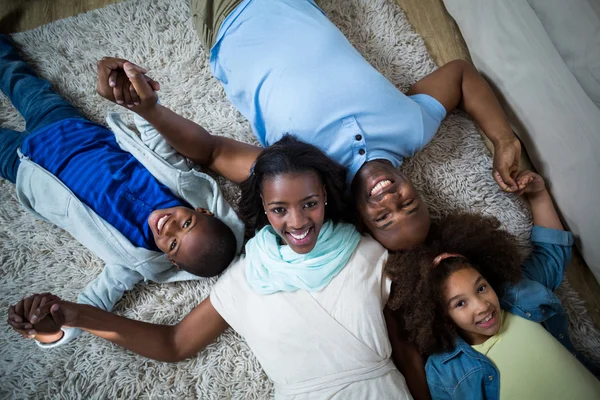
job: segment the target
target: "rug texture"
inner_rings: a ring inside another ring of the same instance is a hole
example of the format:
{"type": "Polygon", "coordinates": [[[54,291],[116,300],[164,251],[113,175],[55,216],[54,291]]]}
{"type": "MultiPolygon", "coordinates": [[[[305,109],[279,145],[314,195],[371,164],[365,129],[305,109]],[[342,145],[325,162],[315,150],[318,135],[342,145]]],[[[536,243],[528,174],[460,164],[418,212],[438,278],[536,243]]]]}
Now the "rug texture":
{"type": "MultiPolygon", "coordinates": [[[[42,352],[32,341],[21,339],[6,326],[7,308],[24,296],[37,292],[50,291],[71,301],[101,270],[104,264],[65,232],[33,217],[23,210],[16,198],[13,185],[0,179],[0,338],[0,398],[140,398],[263,399],[272,395],[272,386],[244,341],[230,330],[194,358],[174,364],[150,361],[86,333],[71,344],[42,352]]],[[[34,68],[90,119],[101,122],[108,111],[125,110],[102,99],[95,93],[96,61],[103,56],[122,56],[150,69],[150,75],[161,83],[161,101],[176,112],[201,124],[215,134],[255,143],[249,124],[228,102],[220,85],[211,75],[207,66],[206,55],[192,26],[186,0],[134,0],[106,7],[13,36],[34,68]]],[[[427,148],[402,166],[420,189],[434,217],[458,209],[464,209],[496,216],[526,247],[531,226],[530,214],[522,199],[501,192],[491,176],[491,158],[473,123],[463,113],[453,113],[444,121],[438,134],[427,148]]],[[[320,0],[320,6],[366,58],[401,90],[405,91],[410,85],[436,68],[419,36],[414,32],[394,0],[320,0]]],[[[214,279],[164,285],[151,284],[140,286],[126,295],[115,310],[122,315],[158,323],[175,323],[208,295],[214,279]]],[[[564,283],[560,294],[569,312],[574,341],[590,355],[600,358],[600,337],[575,292],[564,283]]],[[[24,122],[5,97],[0,99],[0,123],[5,127],[23,130],[24,122]]],[[[234,186],[220,180],[223,191],[233,203],[239,194],[234,186]]]]}

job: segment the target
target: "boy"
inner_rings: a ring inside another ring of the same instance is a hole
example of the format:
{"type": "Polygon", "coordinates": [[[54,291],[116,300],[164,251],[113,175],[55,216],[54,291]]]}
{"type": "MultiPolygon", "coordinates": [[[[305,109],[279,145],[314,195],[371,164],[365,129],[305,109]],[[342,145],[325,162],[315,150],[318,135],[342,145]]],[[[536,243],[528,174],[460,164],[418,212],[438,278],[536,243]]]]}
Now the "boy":
{"type": "MultiPolygon", "coordinates": [[[[83,118],[74,107],[52,91],[48,82],[40,79],[20,57],[7,36],[0,35],[0,88],[26,120],[27,132],[22,133],[0,128],[0,176],[16,184],[17,196],[27,210],[67,231],[106,263],[104,270],[79,296],[78,301],[110,311],[125,292],[141,281],[168,282],[214,276],[222,272],[241,248],[243,237],[243,225],[229,205],[223,198],[215,181],[207,175],[188,168],[183,158],[175,153],[145,121],[136,117],[136,124],[142,135],[142,139],[128,129],[117,114],[110,114],[107,119],[112,130],[83,118]]],[[[80,332],[66,329],[55,346],[71,340],[80,332]]],[[[23,333],[31,327],[22,321],[13,321],[23,333]]]]}

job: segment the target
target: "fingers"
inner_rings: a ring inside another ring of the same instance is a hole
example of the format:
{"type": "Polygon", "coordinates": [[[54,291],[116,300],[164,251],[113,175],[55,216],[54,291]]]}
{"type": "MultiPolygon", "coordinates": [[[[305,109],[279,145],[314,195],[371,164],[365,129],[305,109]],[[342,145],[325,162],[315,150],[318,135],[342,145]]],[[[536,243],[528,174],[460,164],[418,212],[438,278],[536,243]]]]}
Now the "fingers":
{"type": "Polygon", "coordinates": [[[22,311],[21,316],[22,314],[23,318],[28,319],[28,317],[30,313],[31,305],[33,301],[34,296],[29,296],[23,300],[22,311]]]}
{"type": "Polygon", "coordinates": [[[7,323],[12,327],[17,330],[27,330],[33,328],[33,325],[27,320],[25,320],[15,312],[15,307],[11,306],[9,309],[7,323]]]}
{"type": "Polygon", "coordinates": [[[117,58],[105,57],[97,62],[98,84],[98,90],[100,93],[100,88],[103,88],[108,82],[109,87],[113,87],[116,83],[116,75],[113,73],[121,69],[126,60],[117,58]]]}
{"type": "Polygon", "coordinates": [[[112,70],[109,75],[108,78],[108,82],[110,87],[116,87],[117,83],[117,76],[119,72],[118,70],[112,70]]]}
{"type": "MultiPolygon", "coordinates": [[[[33,328],[33,325],[28,321],[23,319],[23,318],[16,310],[15,306],[11,306],[9,309],[7,321],[8,325],[12,327],[15,331],[25,338],[31,338],[35,336],[36,332],[33,328]]],[[[20,304],[22,309],[23,303],[23,300],[18,303],[20,304]]]]}
{"type": "Polygon", "coordinates": [[[46,317],[50,314],[50,309],[55,303],[53,302],[49,302],[51,303],[47,303],[42,306],[38,307],[32,314],[30,321],[33,325],[40,321],[46,317]]]}
{"type": "Polygon", "coordinates": [[[22,323],[16,323],[13,321],[9,320],[7,321],[9,325],[9,326],[24,337],[30,338],[34,336],[37,332],[33,327],[31,324],[27,323],[28,324],[22,323]]]}
{"type": "Polygon", "coordinates": [[[21,322],[24,320],[23,317],[23,300],[20,300],[15,306],[11,306],[9,309],[9,316],[13,315],[13,319],[17,322],[21,322]]]}
{"type": "Polygon", "coordinates": [[[40,306],[42,306],[52,301],[59,299],[59,297],[51,294],[48,294],[43,297],[41,301],[40,306]]]}
{"type": "Polygon", "coordinates": [[[498,170],[494,170],[493,173],[493,177],[494,179],[503,191],[510,192],[515,191],[509,187],[504,181],[499,171],[498,170]]]}
{"type": "Polygon", "coordinates": [[[113,95],[115,100],[117,104],[124,105],[123,86],[124,82],[126,78],[123,74],[117,74],[116,79],[116,83],[114,87],[113,88],[113,95]]]}
{"type": "Polygon", "coordinates": [[[511,175],[515,173],[516,171],[515,169],[513,172],[513,168],[512,166],[509,168],[499,168],[498,172],[503,182],[508,186],[511,191],[515,191],[517,189],[517,185],[515,181],[513,179],[511,175]]]}
{"type": "MultiPolygon", "coordinates": [[[[108,82],[111,87],[115,87],[117,82],[115,71],[122,70],[125,63],[130,63],[126,59],[114,57],[104,57],[97,62],[97,66],[99,78],[102,78],[106,82],[108,82]]],[[[136,65],[143,73],[147,73],[147,69],[140,67],[136,65]]],[[[133,65],[136,64],[131,63],[133,65]]]]}
{"type": "Polygon", "coordinates": [[[129,88],[130,84],[126,79],[124,79],[122,87],[122,91],[124,104],[125,105],[130,108],[134,106],[133,102],[129,88]]]}
{"type": "Polygon", "coordinates": [[[122,69],[123,65],[127,60],[121,58],[115,57],[103,57],[102,59],[98,61],[98,66],[109,70],[122,69]]]}
{"type": "Polygon", "coordinates": [[[140,99],[142,100],[152,96],[154,91],[146,79],[144,75],[144,70],[131,63],[124,63],[124,69],[127,76],[131,82],[140,99]]]}
{"type": "Polygon", "coordinates": [[[135,89],[131,83],[130,81],[128,84],[128,89],[130,93],[131,99],[134,105],[136,106],[140,104],[140,100],[135,89]]]}
{"type": "Polygon", "coordinates": [[[56,324],[60,326],[63,326],[65,322],[65,318],[61,308],[60,308],[59,304],[53,304],[50,309],[50,312],[53,319],[56,324]]]}
{"type": "Polygon", "coordinates": [[[160,84],[154,80],[146,76],[145,77],[146,81],[147,81],[151,88],[155,91],[159,91],[160,89],[160,84]]]}
{"type": "Polygon", "coordinates": [[[30,306],[29,312],[26,317],[27,317],[28,320],[31,321],[31,317],[33,314],[38,308],[42,300],[43,296],[37,295],[32,297],[34,298],[33,299],[30,306]]]}

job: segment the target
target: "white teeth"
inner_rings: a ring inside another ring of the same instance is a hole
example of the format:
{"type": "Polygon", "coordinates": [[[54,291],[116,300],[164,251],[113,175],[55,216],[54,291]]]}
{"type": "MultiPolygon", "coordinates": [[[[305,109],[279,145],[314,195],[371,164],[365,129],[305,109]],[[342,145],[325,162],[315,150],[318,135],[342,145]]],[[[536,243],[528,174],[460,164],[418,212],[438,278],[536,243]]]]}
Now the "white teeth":
{"type": "Polygon", "coordinates": [[[490,314],[490,315],[479,322],[480,323],[485,323],[492,319],[493,313],[490,314]]]}
{"type": "Polygon", "coordinates": [[[169,216],[169,214],[167,214],[159,219],[157,223],[157,228],[159,235],[162,228],[167,220],[169,216]]]}
{"type": "Polygon", "coordinates": [[[310,230],[309,228],[307,231],[300,235],[296,235],[290,232],[289,233],[291,236],[297,240],[301,240],[305,238],[308,234],[310,230]]]}
{"type": "Polygon", "coordinates": [[[379,192],[384,188],[392,184],[393,183],[389,180],[384,180],[380,182],[371,190],[370,195],[371,196],[373,196],[380,193],[377,192],[379,192]]]}

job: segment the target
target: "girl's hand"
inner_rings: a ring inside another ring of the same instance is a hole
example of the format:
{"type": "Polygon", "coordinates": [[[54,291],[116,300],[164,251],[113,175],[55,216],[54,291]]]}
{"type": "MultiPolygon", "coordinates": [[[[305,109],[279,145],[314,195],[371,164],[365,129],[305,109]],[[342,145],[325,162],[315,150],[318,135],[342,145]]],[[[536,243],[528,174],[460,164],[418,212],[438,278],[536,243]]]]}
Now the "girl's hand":
{"type": "Polygon", "coordinates": [[[515,177],[515,180],[518,186],[518,190],[515,194],[521,195],[525,193],[538,193],[546,189],[545,182],[543,178],[538,174],[528,170],[524,170],[517,173],[515,177]]]}

